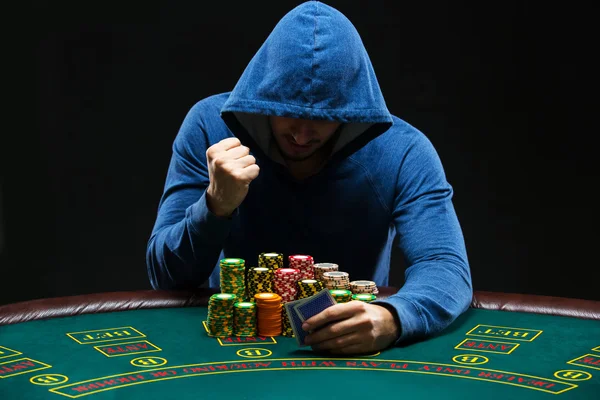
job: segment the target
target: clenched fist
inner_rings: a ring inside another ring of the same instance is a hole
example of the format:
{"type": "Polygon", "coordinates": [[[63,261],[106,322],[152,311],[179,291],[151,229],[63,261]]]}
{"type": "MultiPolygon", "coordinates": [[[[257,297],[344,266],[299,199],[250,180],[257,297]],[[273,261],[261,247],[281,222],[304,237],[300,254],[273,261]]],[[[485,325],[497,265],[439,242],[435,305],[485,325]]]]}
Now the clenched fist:
{"type": "Polygon", "coordinates": [[[241,144],[240,140],[236,138],[227,138],[215,144],[208,148],[206,154],[208,165],[210,183],[207,189],[206,198],[209,210],[218,216],[223,217],[230,216],[233,212],[244,200],[248,192],[250,183],[259,175],[259,168],[254,157],[249,154],[249,149],[241,144]]]}

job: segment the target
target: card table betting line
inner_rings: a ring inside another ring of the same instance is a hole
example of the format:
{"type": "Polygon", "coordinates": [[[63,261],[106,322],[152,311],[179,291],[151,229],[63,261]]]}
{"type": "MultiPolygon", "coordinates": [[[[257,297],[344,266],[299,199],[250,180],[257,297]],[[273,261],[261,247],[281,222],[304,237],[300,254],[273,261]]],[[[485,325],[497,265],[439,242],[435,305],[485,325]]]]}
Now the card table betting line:
{"type": "MultiPolygon", "coordinates": [[[[244,399],[327,397],[350,399],[372,396],[402,395],[412,399],[549,398],[552,394],[561,399],[589,399],[600,392],[600,302],[552,297],[475,291],[470,309],[439,335],[370,354],[344,357],[316,353],[308,346],[299,346],[294,336],[274,335],[213,336],[209,334],[209,299],[219,292],[210,288],[192,292],[147,291],[106,293],[36,300],[0,306],[0,399],[59,399],[63,398],[108,399],[186,399],[209,398],[244,399]]],[[[396,288],[380,287],[376,298],[384,298],[395,292],[396,288]]]]}

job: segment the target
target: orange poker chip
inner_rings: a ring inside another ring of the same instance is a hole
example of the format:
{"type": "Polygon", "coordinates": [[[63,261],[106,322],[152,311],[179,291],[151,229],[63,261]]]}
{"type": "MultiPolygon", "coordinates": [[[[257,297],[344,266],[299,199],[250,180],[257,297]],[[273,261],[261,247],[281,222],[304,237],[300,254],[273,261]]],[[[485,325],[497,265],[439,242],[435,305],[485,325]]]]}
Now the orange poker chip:
{"type": "Polygon", "coordinates": [[[265,302],[257,301],[257,303],[256,303],[259,308],[266,309],[279,309],[281,306],[281,301],[279,300],[272,302],[265,302]]]}
{"type": "Polygon", "coordinates": [[[257,306],[257,330],[259,335],[264,336],[276,336],[281,335],[282,331],[281,315],[282,303],[282,297],[275,293],[271,293],[261,292],[254,295],[257,306]]]}
{"type": "Polygon", "coordinates": [[[255,294],[254,298],[258,301],[258,300],[270,302],[268,301],[280,301],[281,299],[282,298],[278,295],[279,294],[263,292],[255,294]]]}
{"type": "Polygon", "coordinates": [[[280,304],[270,304],[272,305],[266,304],[258,304],[258,307],[262,309],[275,310],[280,310],[282,306],[280,304]]]}
{"type": "Polygon", "coordinates": [[[268,318],[270,317],[264,318],[265,317],[261,318],[259,322],[265,324],[278,324],[279,322],[280,321],[276,318],[272,317],[268,318]]]}

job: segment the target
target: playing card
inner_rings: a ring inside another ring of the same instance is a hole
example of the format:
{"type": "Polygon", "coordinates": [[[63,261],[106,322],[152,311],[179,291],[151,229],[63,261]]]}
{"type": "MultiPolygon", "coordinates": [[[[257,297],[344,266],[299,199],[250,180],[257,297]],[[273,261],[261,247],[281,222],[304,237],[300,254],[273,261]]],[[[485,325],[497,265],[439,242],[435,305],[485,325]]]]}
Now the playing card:
{"type": "Polygon", "coordinates": [[[315,315],[336,304],[335,300],[328,289],[324,289],[316,294],[307,298],[303,299],[304,301],[293,306],[296,311],[299,317],[303,322],[315,315]]]}
{"type": "Polygon", "coordinates": [[[301,320],[299,316],[294,309],[293,306],[300,303],[304,302],[305,299],[299,299],[301,300],[292,301],[284,303],[284,307],[286,308],[286,312],[295,337],[297,341],[300,346],[307,346],[304,342],[305,337],[310,333],[305,331],[302,328],[303,321],[301,320]]]}

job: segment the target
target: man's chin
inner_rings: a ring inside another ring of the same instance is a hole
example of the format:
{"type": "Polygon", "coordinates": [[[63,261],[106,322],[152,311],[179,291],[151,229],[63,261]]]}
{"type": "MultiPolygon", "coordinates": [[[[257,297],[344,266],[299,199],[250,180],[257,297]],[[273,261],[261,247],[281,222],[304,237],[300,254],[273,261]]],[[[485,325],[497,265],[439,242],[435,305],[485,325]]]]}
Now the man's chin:
{"type": "Polygon", "coordinates": [[[279,149],[279,151],[283,158],[287,161],[291,161],[298,162],[307,160],[314,156],[319,151],[320,147],[314,145],[313,148],[310,148],[305,151],[299,152],[287,147],[288,146],[283,146],[276,142],[279,149]]]}
{"type": "Polygon", "coordinates": [[[285,160],[297,162],[304,161],[310,158],[314,155],[314,152],[313,152],[306,154],[295,154],[293,155],[282,152],[282,155],[285,160]]]}
{"type": "Polygon", "coordinates": [[[280,146],[281,153],[284,159],[288,161],[293,161],[297,162],[306,160],[312,157],[316,154],[318,149],[309,149],[308,151],[302,152],[295,152],[291,151],[288,149],[281,149],[281,147],[280,146]]]}

